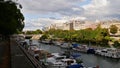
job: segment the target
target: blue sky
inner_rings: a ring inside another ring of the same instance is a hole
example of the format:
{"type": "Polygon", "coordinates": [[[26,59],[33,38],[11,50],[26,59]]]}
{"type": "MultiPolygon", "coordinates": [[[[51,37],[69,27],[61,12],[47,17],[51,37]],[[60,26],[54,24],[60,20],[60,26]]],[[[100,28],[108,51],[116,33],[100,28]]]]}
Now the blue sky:
{"type": "Polygon", "coordinates": [[[77,5],[82,6],[89,4],[90,4],[91,0],[84,0],[83,2],[79,3],[77,3],[77,5]]]}
{"type": "Polygon", "coordinates": [[[119,5],[120,1],[120,0],[18,0],[19,3],[23,6],[22,13],[24,14],[25,20],[25,26],[24,30],[33,30],[40,29],[44,26],[49,26],[51,24],[58,22],[64,22],[72,18],[76,18],[81,20],[85,19],[86,20],[103,20],[114,19],[112,18],[117,19],[119,19],[120,17],[120,6],[119,8],[120,4],[119,5]]]}

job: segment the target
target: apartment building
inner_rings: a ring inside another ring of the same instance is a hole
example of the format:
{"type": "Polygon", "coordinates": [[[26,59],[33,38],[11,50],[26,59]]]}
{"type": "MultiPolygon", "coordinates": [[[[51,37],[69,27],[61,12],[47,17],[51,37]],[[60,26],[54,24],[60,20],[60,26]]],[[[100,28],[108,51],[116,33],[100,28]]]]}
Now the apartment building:
{"type": "Polygon", "coordinates": [[[116,34],[120,34],[120,21],[113,20],[109,21],[97,21],[99,22],[88,21],[74,20],[73,19],[67,22],[61,22],[53,24],[52,24],[48,27],[47,28],[48,30],[52,28],[56,29],[69,30],[79,30],[88,28],[92,28],[93,29],[97,28],[97,27],[100,23],[101,27],[102,28],[108,28],[109,29],[111,25],[116,25],[118,28],[118,33],[116,34]]]}

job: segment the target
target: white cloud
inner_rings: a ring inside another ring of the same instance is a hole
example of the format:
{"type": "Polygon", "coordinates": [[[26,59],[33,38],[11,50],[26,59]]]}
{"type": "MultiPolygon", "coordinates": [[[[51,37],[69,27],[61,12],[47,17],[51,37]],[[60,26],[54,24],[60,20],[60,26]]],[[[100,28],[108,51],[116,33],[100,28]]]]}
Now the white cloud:
{"type": "Polygon", "coordinates": [[[119,5],[120,1],[120,0],[91,0],[91,2],[87,4],[82,5],[84,6],[77,5],[88,1],[89,0],[20,0],[18,1],[22,4],[23,8],[22,10],[24,14],[30,14],[45,15],[49,14],[55,16],[53,15],[64,16],[84,16],[82,15],[87,16],[94,16],[94,15],[98,16],[107,15],[120,14],[119,12],[120,10],[120,6],[119,8],[120,4],[119,5]]]}
{"type": "Polygon", "coordinates": [[[91,15],[93,16],[96,15],[103,15],[108,13],[108,11],[103,11],[106,10],[107,10],[109,5],[109,4],[108,0],[92,0],[90,4],[86,5],[83,6],[84,10],[85,8],[85,13],[84,11],[85,15],[89,15],[87,16],[91,15]]]}
{"type": "Polygon", "coordinates": [[[25,27],[24,30],[33,30],[40,29],[44,26],[49,26],[50,24],[59,23],[64,23],[68,20],[61,19],[63,20],[52,19],[48,18],[40,18],[36,19],[32,19],[28,21],[24,21],[27,23],[25,23],[25,27]]]}
{"type": "Polygon", "coordinates": [[[26,23],[25,28],[33,29],[38,28],[42,27],[40,26],[50,25],[52,23],[59,22],[63,21],[63,22],[72,18],[77,19],[84,20],[99,19],[97,20],[101,19],[105,19],[103,20],[107,19],[116,18],[120,19],[120,6],[119,8],[120,4],[119,5],[120,1],[120,0],[91,0],[88,4],[87,1],[89,0],[19,0],[20,4],[21,3],[23,7],[22,11],[24,15],[25,14],[33,16],[32,18],[34,18],[34,15],[36,15],[39,17],[31,20],[26,20],[26,23]],[[56,18],[56,17],[60,18],[58,21],[56,18]],[[79,4],[84,3],[86,4],[81,5],[79,4]]]}
{"type": "MultiPolygon", "coordinates": [[[[23,6],[23,11],[22,9],[23,13],[28,13],[37,14],[35,13],[39,14],[37,13],[42,14],[50,14],[50,13],[54,14],[57,13],[55,14],[66,15],[74,15],[73,12],[75,12],[75,13],[79,11],[75,11],[71,8],[76,8],[83,9],[78,6],[76,6],[77,1],[79,4],[80,3],[84,0],[76,0],[76,1],[72,0],[20,0],[20,2],[23,6]]],[[[79,10],[80,12],[82,11],[80,10],[79,10]]]]}
{"type": "Polygon", "coordinates": [[[28,21],[26,21],[24,30],[32,30],[41,29],[41,27],[48,26],[52,24],[66,23],[67,22],[70,20],[74,19],[75,20],[85,20],[87,18],[83,17],[75,17],[71,18],[69,17],[65,17],[61,19],[56,19],[52,18],[54,19],[50,18],[44,18],[32,19],[28,21]]]}
{"type": "Polygon", "coordinates": [[[76,20],[86,20],[88,18],[84,17],[76,17],[72,19],[76,20]]]}
{"type": "Polygon", "coordinates": [[[82,9],[78,8],[71,8],[75,11],[80,11],[82,9]]]}
{"type": "Polygon", "coordinates": [[[119,8],[120,4],[119,5],[120,1],[120,0],[92,0],[91,3],[90,3],[87,5],[82,6],[84,9],[84,16],[88,16],[89,18],[89,16],[95,18],[104,18],[102,19],[107,18],[114,18],[120,16],[120,12],[119,14],[120,10],[120,6],[119,8]]]}

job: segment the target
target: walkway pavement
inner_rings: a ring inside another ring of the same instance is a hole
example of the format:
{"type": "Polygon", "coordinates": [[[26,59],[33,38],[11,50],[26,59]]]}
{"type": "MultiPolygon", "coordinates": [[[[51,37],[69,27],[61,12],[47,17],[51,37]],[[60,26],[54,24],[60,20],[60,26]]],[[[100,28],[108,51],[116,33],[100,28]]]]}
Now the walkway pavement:
{"type": "Polygon", "coordinates": [[[34,67],[28,59],[20,49],[17,44],[18,43],[16,43],[13,41],[11,41],[11,68],[34,68],[34,67]]]}
{"type": "Polygon", "coordinates": [[[34,68],[34,67],[28,59],[20,49],[17,44],[18,43],[16,43],[13,41],[11,41],[10,45],[12,46],[10,48],[8,43],[9,42],[4,42],[6,41],[2,42],[4,41],[0,42],[0,68],[34,68]],[[9,47],[11,50],[11,51],[10,53],[9,47]]]}
{"type": "Polygon", "coordinates": [[[1,41],[0,44],[0,68],[10,68],[10,55],[8,43],[6,42],[1,41]]]}

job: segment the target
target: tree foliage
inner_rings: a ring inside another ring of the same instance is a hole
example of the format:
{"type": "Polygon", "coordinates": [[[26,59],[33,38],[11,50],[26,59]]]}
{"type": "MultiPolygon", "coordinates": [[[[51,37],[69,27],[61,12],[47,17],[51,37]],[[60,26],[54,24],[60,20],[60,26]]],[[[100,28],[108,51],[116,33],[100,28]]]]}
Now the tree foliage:
{"type": "Polygon", "coordinates": [[[1,0],[0,3],[0,34],[6,35],[10,35],[16,33],[20,31],[22,31],[22,29],[24,28],[24,24],[23,20],[24,22],[24,17],[20,10],[21,8],[21,5],[12,1],[13,0],[1,0]],[[18,7],[19,5],[20,7],[18,7]]]}
{"type": "Polygon", "coordinates": [[[114,34],[117,33],[118,29],[119,28],[115,25],[111,25],[110,28],[110,33],[114,34]]]}
{"type": "Polygon", "coordinates": [[[116,47],[120,47],[120,43],[118,41],[114,41],[114,42],[113,46],[116,47]]]}
{"type": "Polygon", "coordinates": [[[60,30],[51,29],[48,31],[46,33],[53,36],[53,38],[60,38],[64,39],[64,41],[70,42],[70,41],[82,43],[87,43],[92,42],[90,43],[96,44],[107,45],[109,40],[110,40],[108,29],[102,28],[101,28],[100,24],[96,29],[93,30],[90,28],[80,30],[76,30],[75,32],[75,30],[71,31],[66,30],[62,30],[58,29],[60,30]]]}
{"type": "Polygon", "coordinates": [[[26,31],[26,34],[42,34],[42,31],[39,29],[38,29],[34,31],[26,31]]]}
{"type": "Polygon", "coordinates": [[[43,34],[40,39],[40,40],[44,40],[49,38],[49,35],[47,34],[43,34]]]}

